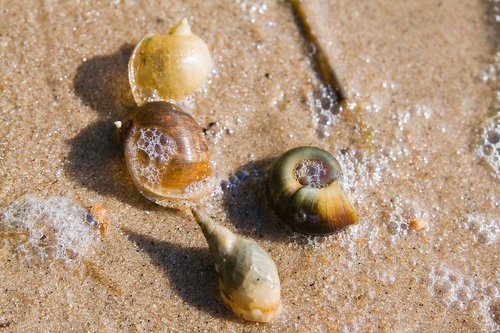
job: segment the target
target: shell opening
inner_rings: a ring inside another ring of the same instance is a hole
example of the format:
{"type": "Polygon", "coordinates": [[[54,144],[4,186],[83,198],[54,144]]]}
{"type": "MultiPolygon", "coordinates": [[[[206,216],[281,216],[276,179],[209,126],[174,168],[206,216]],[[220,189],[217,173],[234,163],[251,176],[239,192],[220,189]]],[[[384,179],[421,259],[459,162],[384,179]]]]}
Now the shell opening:
{"type": "Polygon", "coordinates": [[[323,188],[329,185],[338,179],[339,175],[338,171],[334,169],[330,170],[328,166],[320,160],[304,159],[297,164],[294,171],[294,176],[297,181],[303,186],[309,188],[323,188]]]}

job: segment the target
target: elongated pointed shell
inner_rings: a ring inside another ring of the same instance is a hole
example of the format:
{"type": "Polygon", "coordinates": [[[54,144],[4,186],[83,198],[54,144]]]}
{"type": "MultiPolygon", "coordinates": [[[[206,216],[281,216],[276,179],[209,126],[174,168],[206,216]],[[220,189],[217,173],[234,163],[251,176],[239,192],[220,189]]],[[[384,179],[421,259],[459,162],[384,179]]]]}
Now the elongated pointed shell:
{"type": "Polygon", "coordinates": [[[213,170],[208,149],[203,136],[201,129],[192,117],[173,104],[166,102],[152,102],[135,109],[122,121],[118,130],[124,146],[124,154],[128,169],[136,186],[143,195],[154,202],[161,205],[176,208],[189,204],[189,200],[196,198],[209,191],[213,182],[213,170]]]}
{"type": "Polygon", "coordinates": [[[197,210],[192,210],[193,214],[196,220],[201,227],[209,245],[210,252],[214,260],[216,270],[219,276],[219,284],[222,298],[226,305],[238,316],[246,320],[261,322],[270,322],[278,316],[281,304],[280,297],[280,282],[277,269],[273,260],[266,251],[253,241],[237,236],[228,229],[215,223],[211,218],[197,210]]]}
{"type": "Polygon", "coordinates": [[[345,194],[339,181],[342,172],[338,161],[328,152],[315,147],[299,147],[290,150],[282,155],[274,164],[270,174],[268,184],[271,202],[278,215],[295,230],[302,233],[318,235],[331,233],[347,226],[358,222],[358,217],[352,205],[345,194]]]}
{"type": "Polygon", "coordinates": [[[129,80],[136,103],[141,106],[144,102],[179,100],[191,93],[207,79],[212,66],[211,56],[208,47],[204,41],[192,32],[185,18],[166,34],[155,34],[144,37],[135,48],[129,62],[129,80]]]}

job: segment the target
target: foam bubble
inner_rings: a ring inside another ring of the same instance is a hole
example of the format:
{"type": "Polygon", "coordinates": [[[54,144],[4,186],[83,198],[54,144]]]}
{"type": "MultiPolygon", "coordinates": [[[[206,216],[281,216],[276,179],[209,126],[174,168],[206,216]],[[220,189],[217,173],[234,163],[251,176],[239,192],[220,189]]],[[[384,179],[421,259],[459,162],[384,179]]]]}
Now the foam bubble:
{"type": "Polygon", "coordinates": [[[500,329],[500,323],[494,318],[500,318],[500,303],[496,293],[497,291],[495,285],[488,285],[483,281],[476,279],[474,280],[468,277],[464,277],[460,274],[444,266],[440,266],[422,270],[425,272],[421,280],[427,288],[431,295],[448,306],[450,310],[457,311],[463,311],[467,309],[468,313],[474,315],[477,319],[482,328],[488,331],[494,331],[500,329]]]}
{"type": "Polygon", "coordinates": [[[395,241],[400,238],[400,236],[416,231],[421,232],[429,228],[429,222],[432,217],[428,212],[422,209],[423,205],[414,199],[406,198],[403,194],[399,194],[392,197],[388,197],[381,202],[384,209],[383,217],[385,221],[388,233],[393,236],[390,241],[395,241]]]}
{"type": "Polygon", "coordinates": [[[212,184],[213,186],[217,180],[216,177],[207,177],[203,179],[198,181],[192,182],[184,189],[184,193],[188,194],[195,193],[196,193],[207,187],[212,188],[212,184]]]}
{"type": "Polygon", "coordinates": [[[162,171],[167,167],[169,160],[177,153],[177,146],[174,140],[157,128],[139,128],[139,138],[134,146],[129,150],[131,154],[131,160],[134,167],[138,172],[138,176],[143,177],[149,185],[158,184],[161,180],[162,171]]]}
{"type": "Polygon", "coordinates": [[[500,231],[500,226],[496,221],[495,217],[486,216],[478,213],[473,213],[475,214],[470,214],[466,217],[465,221],[460,224],[460,228],[466,229],[470,231],[473,237],[478,243],[486,245],[494,244],[497,236],[500,231]]]}
{"type": "Polygon", "coordinates": [[[320,138],[328,137],[330,134],[330,129],[336,122],[338,117],[336,116],[342,111],[342,107],[339,104],[335,94],[327,87],[321,84],[316,91],[307,93],[307,103],[312,113],[313,122],[317,125],[316,132],[320,138]]]}
{"type": "MultiPolygon", "coordinates": [[[[485,161],[491,167],[493,176],[500,179],[500,45],[498,45],[496,54],[494,56],[491,63],[479,74],[480,80],[489,85],[496,91],[496,97],[491,106],[493,111],[491,116],[484,121],[480,133],[479,142],[476,151],[477,155],[485,161]]],[[[500,29],[500,8],[498,0],[490,0],[491,5],[489,14],[494,26],[500,29]]]]}
{"type": "Polygon", "coordinates": [[[267,4],[256,1],[246,0],[238,0],[236,1],[243,13],[244,13],[245,19],[252,23],[255,23],[258,18],[262,15],[266,13],[268,9],[267,4]]]}
{"type": "Polygon", "coordinates": [[[500,178],[500,110],[498,110],[496,115],[486,120],[481,130],[481,135],[479,141],[479,145],[476,151],[478,156],[479,156],[488,163],[492,170],[493,174],[496,178],[500,178]]]}
{"type": "Polygon", "coordinates": [[[465,302],[470,300],[471,298],[471,291],[468,287],[464,286],[461,286],[457,291],[457,298],[462,301],[465,302]]]}
{"type": "Polygon", "coordinates": [[[258,174],[257,170],[253,170],[241,169],[243,170],[238,170],[234,175],[228,176],[230,177],[226,180],[221,181],[220,185],[222,190],[224,191],[228,191],[229,190],[234,189],[242,182],[246,180],[251,176],[258,176],[258,174]]]}
{"type": "Polygon", "coordinates": [[[447,298],[451,298],[454,292],[454,290],[453,286],[450,281],[444,280],[440,280],[434,284],[433,288],[433,292],[435,296],[442,299],[447,298]]]}
{"type": "Polygon", "coordinates": [[[15,247],[17,251],[25,254],[28,258],[35,255],[43,259],[61,259],[67,263],[79,262],[80,258],[89,255],[98,235],[86,221],[89,211],[65,197],[55,197],[44,200],[29,196],[11,204],[2,211],[0,217],[2,222],[0,226],[11,233],[18,233],[24,237],[8,239],[6,241],[15,247]]]}
{"type": "Polygon", "coordinates": [[[332,181],[329,179],[325,179],[327,171],[324,165],[321,161],[317,160],[303,160],[299,163],[298,163],[294,171],[294,175],[295,177],[301,185],[310,188],[322,188],[328,185],[332,181]]]}
{"type": "Polygon", "coordinates": [[[348,150],[338,150],[335,157],[341,166],[342,172],[342,184],[347,193],[352,193],[354,194],[352,198],[356,204],[363,204],[363,201],[377,184],[379,184],[382,179],[390,170],[390,165],[386,157],[381,155],[375,156],[365,156],[360,152],[350,149],[348,150]]]}

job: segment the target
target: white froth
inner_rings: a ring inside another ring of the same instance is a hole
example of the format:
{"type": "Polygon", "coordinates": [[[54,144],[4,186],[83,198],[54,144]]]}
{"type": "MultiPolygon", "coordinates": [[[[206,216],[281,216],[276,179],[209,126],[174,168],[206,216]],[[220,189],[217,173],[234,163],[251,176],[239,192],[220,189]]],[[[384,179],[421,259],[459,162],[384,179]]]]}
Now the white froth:
{"type": "MultiPolygon", "coordinates": [[[[494,116],[487,119],[482,128],[481,131],[479,146],[477,149],[477,154],[486,161],[491,168],[494,176],[497,178],[500,178],[500,108],[494,116]]],[[[500,90],[498,94],[499,101],[498,102],[500,105],[500,90]]]]}
{"type": "MultiPolygon", "coordinates": [[[[480,79],[486,84],[491,85],[496,92],[496,96],[492,106],[493,111],[490,117],[485,120],[481,129],[478,146],[476,150],[477,155],[485,161],[491,167],[494,177],[500,178],[500,45],[497,46],[497,51],[492,61],[479,75],[480,79]]],[[[489,0],[494,4],[492,7],[492,12],[490,15],[494,16],[497,28],[500,28],[500,7],[498,4],[498,0],[489,0]]]]}
{"type": "Polygon", "coordinates": [[[338,103],[336,100],[334,95],[324,85],[320,85],[316,92],[311,91],[307,95],[307,103],[312,114],[312,118],[315,125],[317,134],[320,138],[329,137],[333,125],[337,122],[338,118],[337,111],[341,111],[335,109],[338,103]]]}
{"type": "Polygon", "coordinates": [[[216,181],[216,177],[207,177],[199,181],[192,182],[189,184],[187,186],[184,190],[184,193],[189,194],[196,193],[201,191],[205,188],[208,187],[212,187],[212,186],[216,181]]]}
{"type": "Polygon", "coordinates": [[[16,247],[17,251],[25,254],[28,258],[38,256],[43,259],[61,259],[68,263],[79,262],[80,258],[89,255],[98,235],[86,221],[87,210],[66,197],[55,197],[44,200],[28,196],[7,206],[1,213],[1,227],[10,233],[19,233],[22,237],[8,239],[4,245],[8,242],[16,247]],[[12,244],[12,242],[19,242],[19,244],[12,244]]]}
{"type": "Polygon", "coordinates": [[[500,233],[500,225],[499,221],[492,216],[486,216],[482,214],[475,213],[473,214],[469,214],[465,220],[465,221],[460,224],[461,228],[465,229],[470,231],[475,241],[482,244],[495,244],[497,235],[500,233]]]}
{"type": "Polygon", "coordinates": [[[174,140],[157,128],[139,128],[139,138],[136,144],[130,148],[132,165],[135,170],[137,170],[139,176],[144,178],[149,185],[154,185],[160,183],[162,171],[167,167],[169,160],[177,153],[177,146],[174,140]],[[147,157],[147,163],[143,164],[144,160],[137,158],[140,152],[144,153],[147,157]]]}
{"type": "Polygon", "coordinates": [[[297,166],[294,171],[294,175],[297,180],[304,186],[310,188],[321,188],[325,186],[321,184],[321,177],[325,175],[326,173],[323,163],[317,160],[302,160],[297,166]]]}
{"type": "Polygon", "coordinates": [[[498,297],[497,289],[493,284],[489,284],[484,281],[476,280],[471,279],[452,269],[439,265],[441,266],[430,266],[420,282],[428,288],[429,293],[442,303],[452,310],[461,312],[466,310],[472,315],[483,318],[480,322],[483,329],[487,331],[497,331],[500,327],[493,319],[494,314],[491,313],[493,304],[497,301],[498,297]]]}
{"type": "Polygon", "coordinates": [[[255,23],[259,17],[266,13],[267,9],[268,9],[267,4],[263,3],[259,1],[245,0],[237,0],[236,2],[239,6],[244,15],[245,19],[252,23],[255,23]]]}
{"type": "Polygon", "coordinates": [[[389,161],[384,155],[372,156],[366,156],[353,150],[349,150],[342,153],[340,152],[335,155],[335,157],[341,166],[342,172],[342,178],[341,183],[346,192],[352,195],[352,200],[356,203],[362,204],[364,199],[383,178],[388,176],[391,170],[389,161]]]}

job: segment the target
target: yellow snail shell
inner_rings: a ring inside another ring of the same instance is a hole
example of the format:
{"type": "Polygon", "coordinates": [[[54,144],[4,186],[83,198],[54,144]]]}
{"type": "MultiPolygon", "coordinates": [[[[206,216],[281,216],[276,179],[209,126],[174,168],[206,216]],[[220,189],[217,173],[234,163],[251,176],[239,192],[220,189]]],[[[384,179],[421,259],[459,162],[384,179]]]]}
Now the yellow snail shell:
{"type": "Polygon", "coordinates": [[[209,249],[215,263],[215,267],[219,277],[219,284],[222,298],[225,304],[238,316],[246,320],[261,322],[270,322],[278,316],[281,307],[280,294],[280,282],[276,265],[268,253],[253,241],[236,235],[226,228],[217,224],[208,216],[196,209],[192,209],[192,213],[200,226],[209,245],[209,249]]]}
{"type": "Polygon", "coordinates": [[[124,154],[128,169],[136,186],[145,197],[159,205],[176,208],[186,205],[190,205],[190,201],[206,193],[211,187],[213,179],[213,169],[208,149],[201,129],[192,117],[184,112],[176,105],[166,102],[152,102],[136,108],[122,121],[117,123],[119,134],[124,146],[124,154]]]}
{"type": "Polygon", "coordinates": [[[160,101],[179,100],[191,93],[206,80],[212,67],[212,61],[207,44],[199,37],[192,33],[187,20],[183,19],[166,34],[155,34],[144,37],[135,48],[129,62],[129,80],[135,101],[139,105],[153,101],[160,101]]]}
{"type": "Polygon", "coordinates": [[[297,232],[315,235],[328,234],[358,222],[358,217],[351,203],[345,194],[339,181],[342,171],[338,161],[328,152],[316,147],[298,147],[288,151],[278,158],[271,170],[268,183],[269,192],[272,205],[278,215],[297,232]]]}

